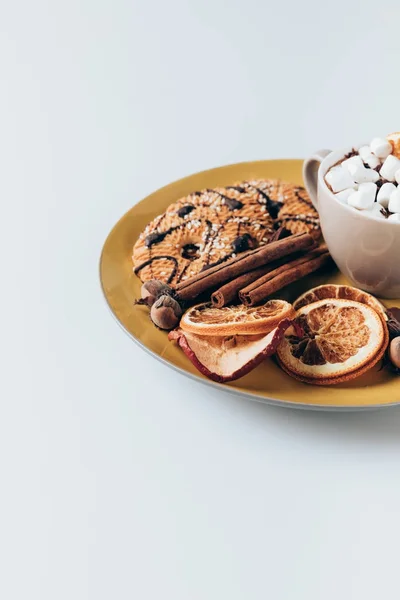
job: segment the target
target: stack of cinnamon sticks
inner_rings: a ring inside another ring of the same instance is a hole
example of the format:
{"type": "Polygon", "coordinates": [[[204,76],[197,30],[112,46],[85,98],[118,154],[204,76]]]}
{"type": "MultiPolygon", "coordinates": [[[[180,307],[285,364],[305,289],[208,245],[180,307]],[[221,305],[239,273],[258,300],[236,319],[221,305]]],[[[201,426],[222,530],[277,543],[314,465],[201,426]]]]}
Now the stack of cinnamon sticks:
{"type": "Polygon", "coordinates": [[[176,289],[178,299],[188,304],[208,292],[212,292],[211,299],[214,306],[219,308],[238,301],[249,306],[253,306],[263,302],[272,294],[289,284],[311,273],[328,264],[331,260],[329,253],[325,245],[316,246],[315,240],[308,234],[304,233],[289,236],[244,253],[223,263],[214,266],[179,284],[176,289]]]}

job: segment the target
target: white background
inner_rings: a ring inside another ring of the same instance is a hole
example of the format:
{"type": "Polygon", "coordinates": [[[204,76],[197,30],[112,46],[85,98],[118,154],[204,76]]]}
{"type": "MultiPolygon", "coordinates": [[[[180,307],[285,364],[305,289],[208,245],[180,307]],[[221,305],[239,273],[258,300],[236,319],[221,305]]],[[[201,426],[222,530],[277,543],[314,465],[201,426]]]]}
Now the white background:
{"type": "Polygon", "coordinates": [[[214,391],[180,377],[142,352],[117,328],[101,298],[97,272],[100,249],[109,229],[131,205],[158,187],[194,171],[241,160],[305,156],[320,147],[339,147],[400,129],[400,5],[398,1],[270,2],[259,0],[117,0],[12,1],[0,3],[0,254],[1,258],[0,491],[0,597],[5,600],[337,600],[399,599],[400,410],[365,414],[320,414],[267,407],[214,391]]]}

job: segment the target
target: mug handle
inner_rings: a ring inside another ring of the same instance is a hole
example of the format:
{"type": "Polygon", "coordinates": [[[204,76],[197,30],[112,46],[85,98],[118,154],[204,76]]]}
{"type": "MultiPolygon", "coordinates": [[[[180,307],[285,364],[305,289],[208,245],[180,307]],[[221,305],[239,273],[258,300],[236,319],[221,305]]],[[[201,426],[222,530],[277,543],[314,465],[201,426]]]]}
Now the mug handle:
{"type": "Polygon", "coordinates": [[[331,153],[331,150],[326,149],[322,149],[317,151],[310,157],[304,161],[303,166],[303,178],[305,185],[307,191],[315,208],[318,209],[318,201],[317,190],[318,174],[319,166],[326,156],[331,153]]]}

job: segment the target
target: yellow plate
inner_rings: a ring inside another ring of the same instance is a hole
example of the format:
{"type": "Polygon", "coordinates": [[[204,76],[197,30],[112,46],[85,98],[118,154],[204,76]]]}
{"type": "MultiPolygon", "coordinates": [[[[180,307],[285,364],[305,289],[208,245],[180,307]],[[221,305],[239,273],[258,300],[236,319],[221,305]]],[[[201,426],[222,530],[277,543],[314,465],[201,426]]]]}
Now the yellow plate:
{"type": "MultiPolygon", "coordinates": [[[[365,375],[351,382],[331,387],[318,387],[300,383],[286,375],[273,360],[269,359],[243,378],[226,385],[214,383],[201,375],[174,342],[169,342],[166,333],[156,329],[150,322],[147,309],[142,306],[134,306],[134,299],[140,296],[140,280],[133,274],[131,257],[133,244],[147,223],[164,211],[169,204],[195,190],[232,184],[241,180],[264,178],[281,178],[298,184],[302,182],[301,173],[302,160],[270,160],[235,164],[198,173],[175,182],[155,192],[137,204],[123,216],[108,236],[102,252],[100,264],[100,277],[104,294],[111,310],[127,333],[144,349],[181,373],[213,386],[260,401],[303,408],[350,409],[376,408],[400,403],[400,379],[377,367],[365,375]]],[[[341,274],[336,273],[328,277],[310,276],[286,289],[284,295],[286,299],[293,300],[307,289],[323,283],[347,283],[341,274]]],[[[400,300],[386,301],[386,305],[400,306],[400,300]]]]}

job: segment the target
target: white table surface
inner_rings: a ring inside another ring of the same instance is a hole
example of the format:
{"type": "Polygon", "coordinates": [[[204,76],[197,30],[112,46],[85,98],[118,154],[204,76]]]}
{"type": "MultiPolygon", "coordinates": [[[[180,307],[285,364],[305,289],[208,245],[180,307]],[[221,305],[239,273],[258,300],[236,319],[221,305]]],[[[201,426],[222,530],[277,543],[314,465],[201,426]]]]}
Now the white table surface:
{"type": "Polygon", "coordinates": [[[158,187],[192,172],[236,161],[280,157],[303,157],[319,147],[340,147],[400,128],[400,2],[289,2],[201,0],[68,0],[13,1],[0,5],[1,83],[0,106],[1,290],[0,465],[0,597],[5,600],[338,600],[399,599],[400,410],[358,414],[321,414],[268,407],[214,391],[179,376],[141,351],[114,323],[101,297],[97,272],[100,249],[110,228],[131,205],[158,187]]]}

